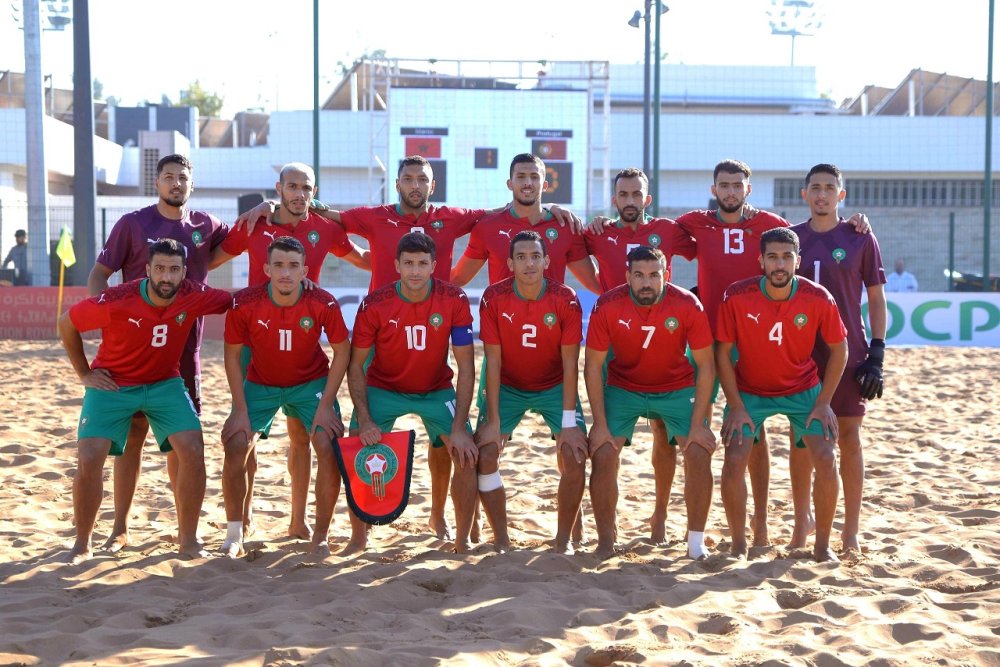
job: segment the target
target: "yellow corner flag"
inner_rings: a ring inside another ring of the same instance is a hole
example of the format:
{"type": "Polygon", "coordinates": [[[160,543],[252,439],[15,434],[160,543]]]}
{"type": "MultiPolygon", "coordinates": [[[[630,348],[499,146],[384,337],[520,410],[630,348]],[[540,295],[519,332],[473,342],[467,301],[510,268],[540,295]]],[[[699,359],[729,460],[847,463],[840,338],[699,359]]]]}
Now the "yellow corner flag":
{"type": "Polygon", "coordinates": [[[76,263],[76,259],[71,237],[68,228],[64,226],[62,229],[59,241],[56,248],[55,253],[60,259],[64,267],[70,267],[76,263]]]}

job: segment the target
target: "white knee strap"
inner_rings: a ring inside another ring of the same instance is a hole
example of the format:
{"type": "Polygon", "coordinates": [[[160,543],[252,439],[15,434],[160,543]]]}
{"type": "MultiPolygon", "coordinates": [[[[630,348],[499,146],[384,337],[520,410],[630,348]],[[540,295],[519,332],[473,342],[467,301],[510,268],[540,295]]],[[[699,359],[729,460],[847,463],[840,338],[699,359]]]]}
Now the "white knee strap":
{"type": "Polygon", "coordinates": [[[489,492],[503,487],[502,480],[499,471],[493,473],[484,475],[478,475],[478,488],[480,492],[489,492]]]}

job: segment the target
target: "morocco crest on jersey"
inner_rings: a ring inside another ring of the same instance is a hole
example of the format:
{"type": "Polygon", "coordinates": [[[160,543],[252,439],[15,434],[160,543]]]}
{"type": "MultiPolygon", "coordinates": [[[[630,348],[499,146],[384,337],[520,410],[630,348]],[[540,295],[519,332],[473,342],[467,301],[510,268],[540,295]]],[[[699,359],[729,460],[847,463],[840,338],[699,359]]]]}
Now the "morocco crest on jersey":
{"type": "Polygon", "coordinates": [[[335,439],[334,446],[337,462],[344,484],[346,496],[351,510],[362,520],[373,525],[389,524],[401,515],[409,500],[414,449],[415,431],[410,430],[383,434],[381,441],[371,446],[365,446],[359,437],[344,437],[335,439]]]}

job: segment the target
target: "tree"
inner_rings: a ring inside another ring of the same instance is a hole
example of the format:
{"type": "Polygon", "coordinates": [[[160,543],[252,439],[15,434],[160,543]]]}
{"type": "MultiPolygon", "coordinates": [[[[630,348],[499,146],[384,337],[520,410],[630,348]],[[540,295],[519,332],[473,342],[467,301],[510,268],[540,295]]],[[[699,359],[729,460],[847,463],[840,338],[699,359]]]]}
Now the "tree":
{"type": "Polygon", "coordinates": [[[103,91],[104,87],[102,82],[99,79],[95,78],[93,80],[92,92],[93,90],[93,99],[99,101],[103,99],[103,91]]]}
{"type": "Polygon", "coordinates": [[[180,92],[180,105],[185,106],[191,106],[198,109],[199,115],[210,117],[218,117],[224,102],[223,98],[215,93],[211,93],[203,89],[198,79],[188,85],[188,89],[180,92]]]}

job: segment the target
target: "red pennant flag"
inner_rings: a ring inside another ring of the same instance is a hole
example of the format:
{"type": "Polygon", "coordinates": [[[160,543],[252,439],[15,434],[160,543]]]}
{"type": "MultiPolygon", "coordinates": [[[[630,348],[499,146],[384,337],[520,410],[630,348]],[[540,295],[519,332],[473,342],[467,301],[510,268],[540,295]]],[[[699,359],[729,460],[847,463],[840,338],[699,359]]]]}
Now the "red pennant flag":
{"type": "Polygon", "coordinates": [[[401,515],[409,500],[413,461],[415,432],[409,431],[383,433],[381,441],[371,446],[364,446],[359,437],[344,437],[335,439],[334,446],[337,462],[344,484],[345,493],[350,508],[361,520],[373,525],[389,524],[401,515]]]}
{"type": "Polygon", "coordinates": [[[417,155],[427,158],[441,158],[441,141],[440,137],[428,136],[411,136],[405,138],[405,152],[406,156],[417,155]]]}

